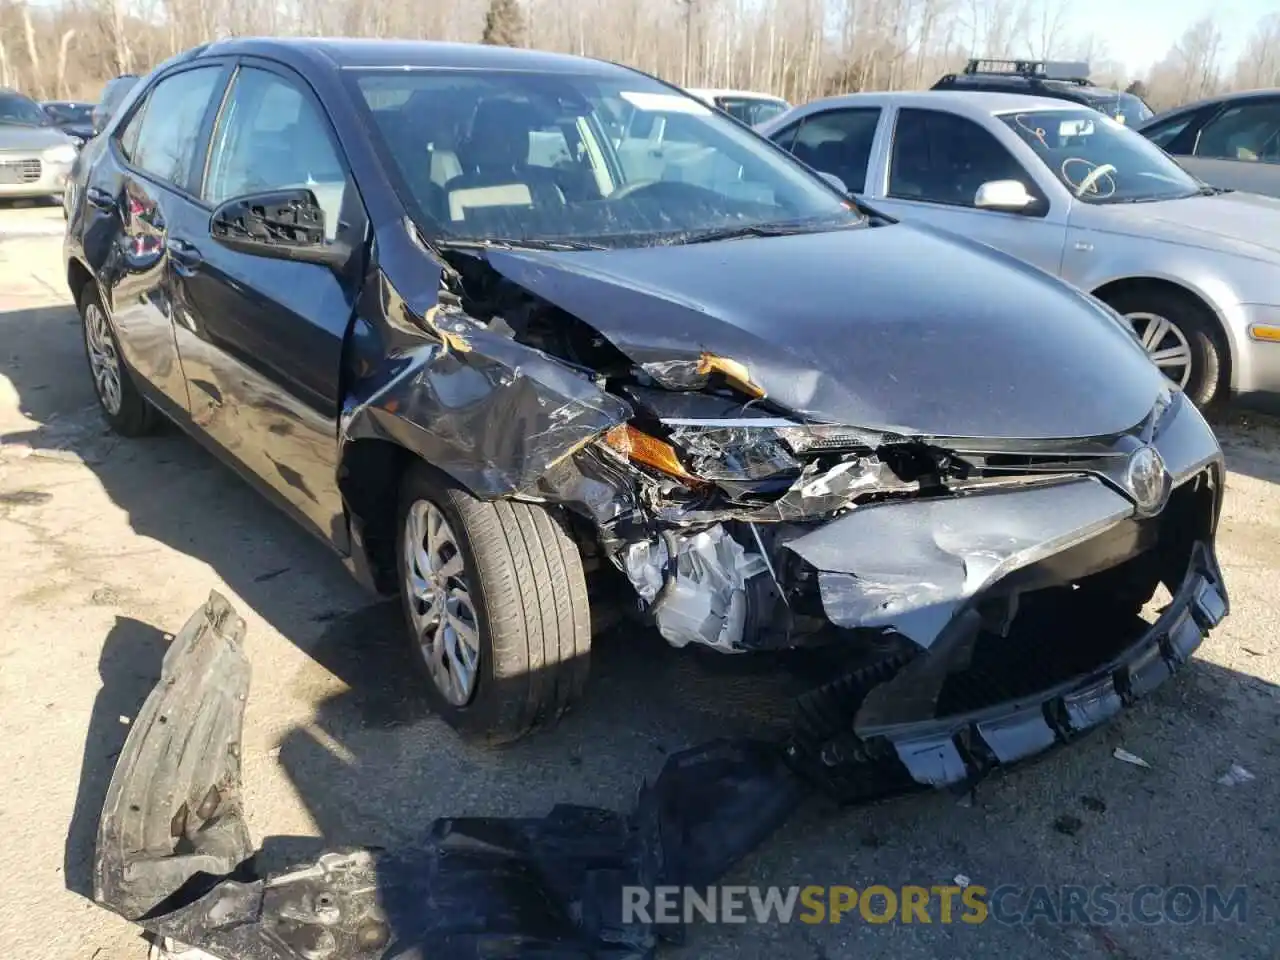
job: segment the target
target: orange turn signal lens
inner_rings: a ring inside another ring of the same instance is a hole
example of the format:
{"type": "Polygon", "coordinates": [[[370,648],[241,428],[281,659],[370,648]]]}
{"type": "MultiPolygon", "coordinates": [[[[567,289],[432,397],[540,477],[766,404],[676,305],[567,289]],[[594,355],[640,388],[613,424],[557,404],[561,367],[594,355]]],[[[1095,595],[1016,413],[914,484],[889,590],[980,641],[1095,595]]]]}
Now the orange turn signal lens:
{"type": "Polygon", "coordinates": [[[672,446],[666,442],[645,433],[628,424],[621,424],[610,429],[604,436],[605,443],[631,460],[646,465],[683,480],[697,483],[699,479],[686,470],[672,446]]]}
{"type": "Polygon", "coordinates": [[[1280,326],[1276,325],[1259,323],[1253,323],[1249,330],[1251,337],[1255,340],[1267,342],[1280,342],[1280,326]]]}

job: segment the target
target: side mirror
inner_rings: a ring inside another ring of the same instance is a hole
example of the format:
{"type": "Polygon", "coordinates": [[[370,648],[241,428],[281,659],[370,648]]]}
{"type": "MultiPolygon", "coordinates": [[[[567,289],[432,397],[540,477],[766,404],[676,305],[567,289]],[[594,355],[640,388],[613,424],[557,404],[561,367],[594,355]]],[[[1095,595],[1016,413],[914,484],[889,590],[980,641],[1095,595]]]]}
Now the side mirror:
{"type": "Polygon", "coordinates": [[[231,199],[215,209],[210,219],[210,232],[213,239],[227,248],[255,256],[314,263],[341,270],[350,260],[351,251],[348,245],[326,241],[325,216],[311,189],[299,188],[248,195],[231,199]]]}
{"type": "Polygon", "coordinates": [[[843,195],[847,195],[849,191],[848,187],[842,179],[834,174],[822,171],[817,171],[819,176],[823,179],[835,189],[843,195]]]}
{"type": "Polygon", "coordinates": [[[974,202],[975,208],[1018,213],[1025,211],[1036,203],[1036,199],[1019,180],[999,180],[983,183],[976,192],[974,202]]]}

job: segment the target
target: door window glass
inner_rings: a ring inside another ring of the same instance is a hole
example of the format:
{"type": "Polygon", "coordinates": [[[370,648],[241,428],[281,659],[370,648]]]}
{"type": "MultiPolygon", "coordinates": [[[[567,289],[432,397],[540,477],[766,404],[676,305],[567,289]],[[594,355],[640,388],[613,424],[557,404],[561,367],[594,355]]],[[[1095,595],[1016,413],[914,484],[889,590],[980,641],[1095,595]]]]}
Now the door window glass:
{"type": "Polygon", "coordinates": [[[310,188],[324,212],[326,235],[333,240],[339,224],[347,177],[330,136],[328,121],[294,83],[273,72],[246,67],[238,72],[213,137],[208,173],[203,192],[205,199],[215,205],[236,197],[290,188],[310,188]]]}
{"type": "Polygon", "coordinates": [[[897,198],[972,207],[978,188],[985,183],[998,180],[1018,180],[1035,194],[1034,183],[1021,165],[994,135],[969,119],[952,114],[933,110],[904,109],[899,112],[894,138],[889,180],[889,196],[897,198]]]}
{"type": "Polygon", "coordinates": [[[1194,116],[1193,112],[1178,118],[1172,118],[1149,130],[1142,131],[1144,136],[1163,149],[1168,150],[1173,141],[1187,128],[1194,116]]]}
{"type": "Polygon", "coordinates": [[[881,112],[879,108],[835,110],[806,118],[796,135],[790,149],[793,154],[813,169],[838,176],[849,190],[856,193],[864,191],[868,164],[881,112]]]}
{"type": "Polygon", "coordinates": [[[132,118],[121,139],[121,148],[132,147],[132,154],[128,158],[134,165],[158,178],[183,188],[187,187],[203,118],[222,72],[222,67],[218,65],[187,70],[162,80],[148,95],[146,105],[132,118]],[[135,123],[139,124],[136,135],[131,130],[135,123]]]}
{"type": "Polygon", "coordinates": [[[1194,152],[1195,156],[1250,161],[1280,161],[1280,101],[1262,100],[1230,108],[1207,124],[1200,133],[1194,152]]]}

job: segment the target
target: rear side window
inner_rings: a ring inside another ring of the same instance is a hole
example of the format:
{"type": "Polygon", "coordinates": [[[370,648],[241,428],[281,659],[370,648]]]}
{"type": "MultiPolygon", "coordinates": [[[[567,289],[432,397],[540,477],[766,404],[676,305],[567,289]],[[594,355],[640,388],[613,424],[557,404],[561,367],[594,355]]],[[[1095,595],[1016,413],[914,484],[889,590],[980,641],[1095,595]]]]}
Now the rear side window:
{"type": "Polygon", "coordinates": [[[808,117],[802,123],[788,147],[795,156],[813,169],[838,176],[849,190],[856,193],[864,191],[868,165],[881,113],[880,108],[860,108],[829,111],[808,117]]]}
{"type": "Polygon", "coordinates": [[[187,186],[203,118],[222,73],[222,67],[213,65],[185,71],[162,80],[147,96],[146,101],[128,123],[120,138],[120,148],[133,165],[160,179],[183,188],[187,186]]]}

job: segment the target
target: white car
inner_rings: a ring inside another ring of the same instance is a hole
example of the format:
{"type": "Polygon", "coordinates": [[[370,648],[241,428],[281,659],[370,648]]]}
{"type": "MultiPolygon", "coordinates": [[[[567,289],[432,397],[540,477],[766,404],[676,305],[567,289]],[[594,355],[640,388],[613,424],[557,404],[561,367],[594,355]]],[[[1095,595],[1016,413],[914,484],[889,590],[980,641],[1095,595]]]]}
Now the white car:
{"type": "Polygon", "coordinates": [[[785,99],[764,93],[729,89],[698,88],[686,90],[689,94],[729,114],[749,126],[755,126],[765,122],[789,110],[791,106],[785,99]]]}

